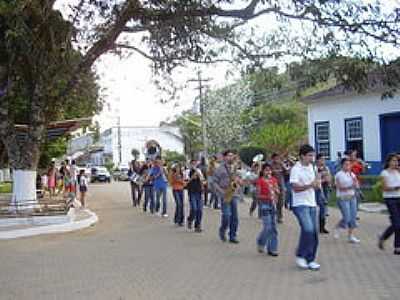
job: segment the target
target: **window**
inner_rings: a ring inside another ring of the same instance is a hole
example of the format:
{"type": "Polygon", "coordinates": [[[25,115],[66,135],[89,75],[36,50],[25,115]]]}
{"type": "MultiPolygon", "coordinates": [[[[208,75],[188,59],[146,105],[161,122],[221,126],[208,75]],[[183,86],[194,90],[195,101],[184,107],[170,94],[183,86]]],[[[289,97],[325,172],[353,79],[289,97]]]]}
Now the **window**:
{"type": "Polygon", "coordinates": [[[329,126],[329,122],[317,122],[319,123],[315,123],[315,132],[316,150],[318,154],[322,154],[325,158],[329,160],[330,158],[330,137],[329,126]]]}
{"type": "Polygon", "coordinates": [[[363,129],[362,118],[360,117],[358,118],[346,119],[345,122],[345,136],[346,150],[357,150],[358,154],[360,158],[364,158],[363,151],[363,129]]]}

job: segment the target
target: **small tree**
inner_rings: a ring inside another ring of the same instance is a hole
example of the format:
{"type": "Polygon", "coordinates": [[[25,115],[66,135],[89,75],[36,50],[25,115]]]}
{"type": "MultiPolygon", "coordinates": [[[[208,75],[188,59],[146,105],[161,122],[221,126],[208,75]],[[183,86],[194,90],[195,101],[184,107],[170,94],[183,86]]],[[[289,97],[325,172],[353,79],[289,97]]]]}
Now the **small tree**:
{"type": "Polygon", "coordinates": [[[163,159],[170,165],[171,163],[178,162],[182,163],[186,161],[186,159],[185,155],[182,154],[175,151],[165,150],[163,152],[163,159]]]}
{"type": "Polygon", "coordinates": [[[140,153],[139,150],[138,150],[135,148],[134,147],[131,151],[132,157],[133,155],[134,160],[136,160],[140,157],[140,153]]]}
{"type": "Polygon", "coordinates": [[[263,147],[269,152],[276,152],[285,155],[291,153],[295,153],[299,146],[305,142],[306,138],[306,131],[305,127],[292,126],[289,122],[284,122],[286,123],[273,124],[266,126],[262,128],[252,135],[252,144],[258,146],[263,147]]]}

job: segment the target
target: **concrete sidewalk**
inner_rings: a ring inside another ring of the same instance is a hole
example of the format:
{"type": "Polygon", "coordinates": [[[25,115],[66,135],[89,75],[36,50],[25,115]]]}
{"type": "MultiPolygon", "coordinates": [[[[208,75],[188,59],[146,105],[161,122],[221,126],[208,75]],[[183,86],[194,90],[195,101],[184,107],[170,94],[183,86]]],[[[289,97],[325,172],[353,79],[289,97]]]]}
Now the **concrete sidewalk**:
{"type": "MultiPolygon", "coordinates": [[[[298,227],[291,213],[285,210],[285,223],[279,226],[280,256],[276,258],[258,254],[255,245],[255,239],[261,226],[257,218],[248,217],[248,204],[240,204],[239,245],[219,242],[217,233],[220,217],[219,211],[204,208],[204,232],[200,234],[189,232],[183,228],[176,228],[172,223],[173,201],[168,202],[170,218],[166,219],[146,214],[131,206],[128,182],[90,186],[88,205],[100,218],[96,226],[77,232],[20,239],[0,242],[1,251],[0,260],[0,299],[169,299],[173,300],[182,299],[277,299],[304,300],[308,299],[369,300],[385,299],[398,300],[400,293],[400,258],[392,254],[391,242],[387,244],[388,251],[379,251],[376,245],[376,235],[390,223],[385,215],[361,213],[361,222],[357,236],[362,240],[360,245],[349,244],[344,240],[335,240],[332,235],[321,237],[318,261],[323,265],[320,272],[300,271],[294,266],[294,253],[298,238],[298,227]]],[[[328,228],[338,221],[338,212],[331,208],[328,228]]]]}

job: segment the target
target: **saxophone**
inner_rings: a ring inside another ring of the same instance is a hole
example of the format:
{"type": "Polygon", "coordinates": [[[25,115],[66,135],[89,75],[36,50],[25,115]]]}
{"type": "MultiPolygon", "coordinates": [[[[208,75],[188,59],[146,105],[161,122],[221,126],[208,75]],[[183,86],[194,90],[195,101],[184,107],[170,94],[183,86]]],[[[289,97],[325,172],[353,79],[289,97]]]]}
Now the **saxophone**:
{"type": "Polygon", "coordinates": [[[234,193],[238,187],[238,185],[235,180],[235,178],[237,171],[237,164],[233,164],[231,168],[230,177],[230,181],[228,186],[224,193],[224,201],[225,203],[229,203],[232,201],[234,193]]]}

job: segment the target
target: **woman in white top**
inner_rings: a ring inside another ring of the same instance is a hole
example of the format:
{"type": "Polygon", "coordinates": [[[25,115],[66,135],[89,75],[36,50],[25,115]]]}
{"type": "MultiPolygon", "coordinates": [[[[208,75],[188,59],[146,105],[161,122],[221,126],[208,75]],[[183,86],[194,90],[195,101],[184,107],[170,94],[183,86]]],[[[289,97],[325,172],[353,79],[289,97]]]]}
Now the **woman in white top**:
{"type": "Polygon", "coordinates": [[[357,208],[356,191],[359,187],[358,181],[354,173],[351,172],[351,161],[347,158],[343,158],[341,162],[342,169],[336,174],[335,178],[336,188],[337,204],[342,214],[342,218],[335,228],[334,238],[339,238],[339,230],[348,228],[348,241],[351,243],[358,243],[361,241],[352,234],[357,226],[356,222],[357,212],[357,208]]]}
{"type": "Polygon", "coordinates": [[[394,245],[394,254],[400,255],[400,176],[399,163],[398,158],[396,154],[389,154],[385,162],[384,169],[381,174],[381,177],[383,181],[383,197],[387,206],[390,216],[391,225],[387,228],[379,238],[379,242],[378,244],[380,249],[384,250],[384,241],[388,239],[393,233],[395,234],[394,245]]]}

